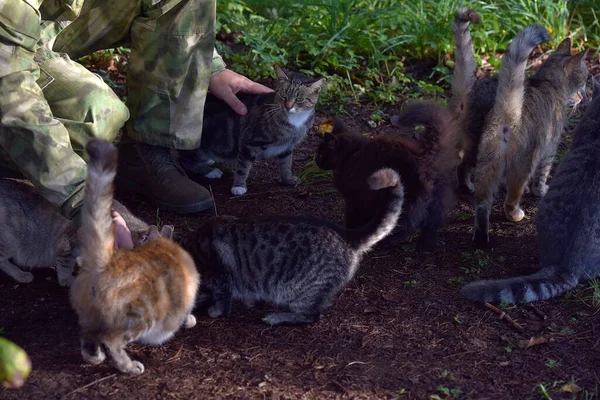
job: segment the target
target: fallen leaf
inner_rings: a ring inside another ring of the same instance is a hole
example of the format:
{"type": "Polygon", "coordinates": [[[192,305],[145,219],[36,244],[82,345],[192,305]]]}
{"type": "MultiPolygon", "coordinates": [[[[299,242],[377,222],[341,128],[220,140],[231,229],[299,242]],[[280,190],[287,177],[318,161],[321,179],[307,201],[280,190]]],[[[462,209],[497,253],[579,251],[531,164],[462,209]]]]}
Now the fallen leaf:
{"type": "Polygon", "coordinates": [[[510,363],[509,361],[502,361],[504,362],[500,362],[499,365],[503,367],[505,367],[511,364],[510,363]]]}
{"type": "Polygon", "coordinates": [[[543,344],[548,342],[548,341],[545,337],[541,336],[539,337],[532,337],[528,340],[521,340],[519,343],[519,347],[523,348],[527,348],[538,345],[543,344]]]}
{"type": "Polygon", "coordinates": [[[572,383],[568,383],[563,386],[562,389],[563,392],[576,394],[582,391],[582,388],[577,385],[578,384],[572,383]]]}
{"type": "Polygon", "coordinates": [[[326,120],[317,125],[315,129],[318,134],[323,135],[327,133],[332,133],[333,131],[332,119],[327,119],[326,120]]]}

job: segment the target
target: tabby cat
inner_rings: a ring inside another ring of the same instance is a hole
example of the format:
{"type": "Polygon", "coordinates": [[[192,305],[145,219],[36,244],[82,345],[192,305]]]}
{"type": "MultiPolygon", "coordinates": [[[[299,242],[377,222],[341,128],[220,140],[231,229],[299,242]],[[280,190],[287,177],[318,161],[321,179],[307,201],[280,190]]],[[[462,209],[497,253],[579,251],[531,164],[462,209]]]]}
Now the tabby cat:
{"type": "Polygon", "coordinates": [[[541,269],[532,275],[493,281],[482,281],[471,283],[463,288],[463,295],[472,300],[488,302],[531,302],[549,299],[577,286],[579,282],[600,276],[600,210],[597,206],[600,202],[600,161],[598,157],[600,153],[600,83],[594,82],[593,100],[576,129],[570,151],[560,163],[547,193],[540,202],[536,220],[537,235],[540,247],[539,253],[541,269]]]}
{"type": "Polygon", "coordinates": [[[547,190],[546,180],[560,139],[567,113],[567,106],[581,98],[587,76],[587,69],[585,63],[586,50],[576,55],[571,55],[571,39],[565,39],[529,80],[528,87],[524,87],[525,67],[529,54],[534,47],[549,40],[549,34],[543,26],[535,25],[526,28],[517,35],[504,55],[494,107],[487,117],[479,148],[475,173],[476,209],[474,242],[481,248],[489,243],[489,216],[493,197],[501,181],[505,179],[506,189],[504,208],[506,217],[516,223],[525,216],[520,206],[520,201],[529,180],[533,177],[532,185],[543,196],[547,190]],[[511,138],[505,141],[507,134],[511,138]]]}
{"type": "Polygon", "coordinates": [[[292,152],[295,146],[305,138],[313,123],[315,108],[322,86],[325,82],[324,78],[316,80],[303,74],[285,71],[276,66],[277,81],[274,93],[263,94],[239,94],[238,98],[248,107],[248,114],[244,116],[238,115],[230,106],[210,95],[207,98],[204,110],[204,118],[200,149],[194,150],[180,151],[180,164],[186,171],[202,175],[208,178],[220,178],[223,172],[211,166],[213,159],[238,162],[231,191],[235,195],[241,195],[247,192],[246,181],[254,161],[259,158],[278,157],[281,180],[284,184],[293,185],[299,183],[299,179],[292,174],[292,152]]]}
{"type": "Polygon", "coordinates": [[[398,174],[390,169],[380,169],[368,177],[368,189],[382,192],[386,202],[371,221],[360,229],[349,230],[328,221],[303,217],[238,218],[224,216],[214,217],[206,222],[184,241],[184,247],[194,256],[203,278],[199,303],[209,305],[208,314],[213,318],[229,316],[232,299],[242,300],[248,307],[265,302],[289,308],[290,312],[276,312],[268,315],[262,320],[271,325],[311,323],[318,320],[321,314],[329,309],[336,294],[340,292],[356,273],[362,256],[378,242],[391,232],[401,212],[403,201],[403,188],[398,174]]]}
{"type": "Polygon", "coordinates": [[[333,183],[344,198],[346,209],[346,228],[353,229],[363,226],[370,221],[386,201],[382,193],[367,190],[366,185],[367,177],[377,170],[383,168],[392,168],[401,175],[406,193],[404,211],[392,238],[387,241],[398,241],[420,229],[419,246],[425,248],[433,246],[436,241],[437,230],[444,225],[447,215],[453,204],[453,193],[451,176],[455,163],[454,145],[455,129],[447,110],[436,104],[422,102],[408,107],[401,115],[394,118],[394,124],[404,129],[412,128],[417,125],[422,125],[425,129],[419,133],[419,139],[405,135],[376,135],[372,139],[346,131],[340,120],[335,120],[333,133],[325,135],[317,150],[316,165],[325,170],[333,170],[333,183]]]}
{"type": "Polygon", "coordinates": [[[197,322],[191,313],[195,300],[199,283],[199,276],[192,257],[171,239],[173,228],[165,225],[159,234],[157,227],[152,225],[148,243],[133,249],[114,249],[114,234],[112,225],[111,210],[113,199],[113,185],[117,164],[117,148],[111,144],[99,139],[92,139],[86,146],[89,158],[85,197],[82,213],[80,272],[76,277],[71,288],[71,303],[78,315],[82,332],[81,343],[81,352],[86,363],[97,364],[103,362],[107,351],[120,371],[133,374],[141,374],[144,370],[143,364],[130,359],[124,348],[129,342],[140,341],[154,346],[167,341],[183,324],[190,329],[197,322]]]}

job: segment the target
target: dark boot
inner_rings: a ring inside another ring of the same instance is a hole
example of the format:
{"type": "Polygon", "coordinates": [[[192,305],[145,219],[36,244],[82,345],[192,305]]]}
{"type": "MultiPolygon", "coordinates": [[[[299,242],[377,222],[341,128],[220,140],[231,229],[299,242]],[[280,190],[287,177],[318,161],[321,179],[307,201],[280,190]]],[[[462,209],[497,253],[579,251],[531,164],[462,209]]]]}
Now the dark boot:
{"type": "Polygon", "coordinates": [[[139,193],[160,208],[182,214],[196,213],[210,208],[214,205],[209,191],[197,183],[189,179],[181,167],[175,162],[171,150],[167,148],[137,143],[128,143],[120,146],[119,151],[119,164],[116,182],[119,190],[139,193]]]}

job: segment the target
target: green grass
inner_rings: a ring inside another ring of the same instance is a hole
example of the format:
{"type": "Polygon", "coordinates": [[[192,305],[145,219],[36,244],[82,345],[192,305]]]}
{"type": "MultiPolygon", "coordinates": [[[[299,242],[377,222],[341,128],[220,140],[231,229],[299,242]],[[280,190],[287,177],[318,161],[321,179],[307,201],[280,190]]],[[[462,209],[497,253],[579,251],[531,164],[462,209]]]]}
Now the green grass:
{"type": "Polygon", "coordinates": [[[233,69],[254,79],[274,77],[272,64],[279,64],[328,78],[328,89],[321,99],[326,103],[355,102],[365,100],[374,103],[395,103],[401,98],[438,94],[448,87],[451,73],[450,62],[454,48],[451,27],[454,12],[460,6],[465,5],[477,9],[482,17],[482,23],[471,28],[477,58],[497,67],[501,61],[495,54],[503,51],[516,33],[529,24],[542,23],[554,37],[548,48],[570,35],[577,47],[591,46],[597,48],[600,41],[600,27],[597,15],[593,8],[595,0],[570,1],[566,0],[499,0],[493,1],[419,0],[408,2],[393,0],[302,0],[291,2],[284,0],[232,0],[227,2],[218,2],[217,31],[229,33],[239,33],[236,40],[245,46],[234,52],[222,43],[217,46],[233,69]],[[419,60],[427,60],[426,76],[413,77],[405,72],[405,66],[414,64],[419,60]]]}

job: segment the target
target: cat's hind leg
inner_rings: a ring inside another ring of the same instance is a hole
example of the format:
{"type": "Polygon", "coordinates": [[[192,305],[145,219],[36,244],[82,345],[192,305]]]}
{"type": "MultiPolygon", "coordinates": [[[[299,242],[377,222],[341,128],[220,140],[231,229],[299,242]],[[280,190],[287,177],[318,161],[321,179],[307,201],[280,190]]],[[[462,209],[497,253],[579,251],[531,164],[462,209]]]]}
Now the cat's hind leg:
{"type": "Polygon", "coordinates": [[[320,313],[299,313],[289,312],[287,313],[275,313],[269,314],[262,319],[266,323],[272,326],[282,325],[287,324],[293,325],[300,324],[307,324],[317,322],[320,318],[320,313]]]}
{"type": "Polygon", "coordinates": [[[29,283],[33,281],[34,277],[31,273],[23,270],[14,264],[9,260],[9,256],[5,255],[6,253],[3,254],[3,249],[0,244],[0,269],[15,280],[20,283],[29,283]]]}
{"type": "Polygon", "coordinates": [[[223,173],[220,169],[212,167],[215,161],[205,156],[205,155],[201,150],[197,149],[198,150],[193,150],[179,151],[180,157],[179,162],[183,169],[189,172],[200,175],[210,179],[217,179],[222,177],[223,173]]]}
{"type": "Polygon", "coordinates": [[[110,356],[114,362],[117,369],[122,372],[134,375],[138,375],[144,373],[144,365],[138,361],[132,360],[126,352],[125,347],[128,341],[127,341],[122,333],[111,333],[113,334],[106,335],[102,338],[102,342],[106,348],[110,356]]]}
{"type": "Polygon", "coordinates": [[[81,340],[81,354],[85,362],[94,365],[99,365],[105,360],[106,356],[102,348],[102,344],[98,339],[91,335],[84,335],[81,340]]]}
{"type": "Polygon", "coordinates": [[[238,157],[237,169],[234,175],[234,180],[231,192],[234,196],[246,194],[247,190],[246,182],[248,177],[254,161],[254,157],[252,157],[252,149],[244,147],[243,146],[238,157]]]}
{"type": "Polygon", "coordinates": [[[231,304],[232,300],[229,286],[226,284],[222,284],[218,289],[213,291],[213,303],[208,309],[208,313],[211,318],[218,318],[222,317],[225,318],[229,316],[231,309],[231,304]]]}
{"type": "Polygon", "coordinates": [[[184,324],[185,328],[189,329],[194,327],[196,325],[197,321],[194,315],[190,313],[190,314],[187,315],[184,324]]]}
{"type": "Polygon", "coordinates": [[[332,301],[333,285],[323,282],[320,284],[314,284],[309,287],[305,287],[303,291],[297,298],[290,302],[289,307],[291,312],[281,313],[271,313],[264,317],[263,321],[272,326],[287,324],[306,324],[313,323],[319,320],[323,312],[330,308],[332,301]]]}
{"type": "Polygon", "coordinates": [[[481,248],[487,247],[489,243],[489,219],[494,196],[499,183],[498,172],[494,166],[489,166],[486,168],[477,168],[475,176],[475,195],[476,199],[474,233],[473,240],[476,247],[481,248]]]}
{"type": "Polygon", "coordinates": [[[546,194],[549,188],[546,182],[552,167],[553,156],[549,156],[541,160],[531,181],[531,191],[535,196],[542,197],[546,194]]]}
{"type": "Polygon", "coordinates": [[[520,205],[520,201],[523,194],[529,178],[529,172],[521,168],[514,168],[507,174],[506,191],[506,195],[504,203],[504,210],[506,218],[510,221],[515,222],[519,222],[524,218],[525,214],[520,205]]]}

